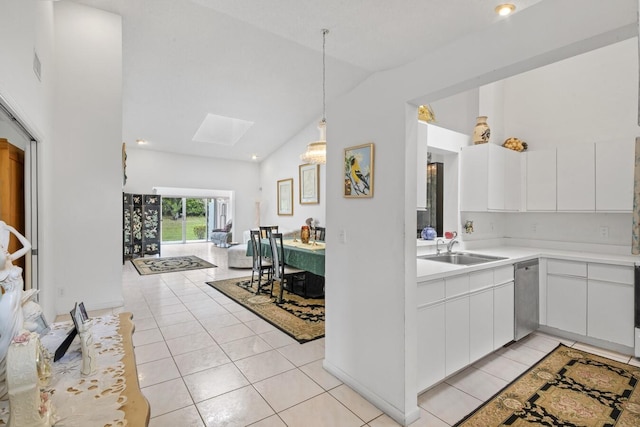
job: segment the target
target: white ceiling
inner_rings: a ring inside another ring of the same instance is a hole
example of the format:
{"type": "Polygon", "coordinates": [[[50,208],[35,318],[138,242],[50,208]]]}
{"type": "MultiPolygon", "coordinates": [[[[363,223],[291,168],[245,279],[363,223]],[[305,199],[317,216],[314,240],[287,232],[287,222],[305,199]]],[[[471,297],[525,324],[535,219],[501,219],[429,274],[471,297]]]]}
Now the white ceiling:
{"type": "MultiPolygon", "coordinates": [[[[319,119],[322,113],[322,27],[330,30],[326,42],[326,79],[327,103],[354,87],[373,73],[405,64],[434,49],[487,27],[501,19],[493,12],[498,0],[151,0],[74,0],[80,3],[123,15],[123,138],[129,145],[142,138],[150,142],[141,149],[146,149],[249,161],[253,154],[264,158],[294,136],[308,124],[319,119]],[[235,118],[256,123],[233,145],[194,142],[192,138],[208,114],[235,118]]],[[[543,0],[512,0],[517,13],[543,0]]]]}

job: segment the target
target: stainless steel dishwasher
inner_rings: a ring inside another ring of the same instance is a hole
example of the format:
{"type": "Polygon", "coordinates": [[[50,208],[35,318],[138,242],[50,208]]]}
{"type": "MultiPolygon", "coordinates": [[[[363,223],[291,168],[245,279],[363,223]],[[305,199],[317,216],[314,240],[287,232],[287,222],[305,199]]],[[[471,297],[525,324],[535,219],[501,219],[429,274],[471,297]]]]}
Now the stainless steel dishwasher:
{"type": "Polygon", "coordinates": [[[515,264],[515,278],[514,287],[515,309],[515,340],[517,341],[539,328],[539,264],[538,259],[534,259],[515,264]]]}

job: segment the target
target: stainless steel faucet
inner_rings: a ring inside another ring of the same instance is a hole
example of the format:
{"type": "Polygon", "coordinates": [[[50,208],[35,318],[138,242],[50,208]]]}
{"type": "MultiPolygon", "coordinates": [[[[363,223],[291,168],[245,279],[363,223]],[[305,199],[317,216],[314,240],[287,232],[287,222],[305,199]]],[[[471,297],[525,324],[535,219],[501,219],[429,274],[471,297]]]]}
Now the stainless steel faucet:
{"type": "Polygon", "coordinates": [[[440,243],[444,244],[445,243],[443,239],[439,238],[436,242],[436,253],[439,254],[440,254],[441,250],[439,249],[439,245],[440,243]]]}
{"type": "Polygon", "coordinates": [[[454,238],[450,240],[447,245],[447,252],[450,253],[451,253],[453,245],[457,243],[460,243],[455,239],[457,238],[454,238]]]}

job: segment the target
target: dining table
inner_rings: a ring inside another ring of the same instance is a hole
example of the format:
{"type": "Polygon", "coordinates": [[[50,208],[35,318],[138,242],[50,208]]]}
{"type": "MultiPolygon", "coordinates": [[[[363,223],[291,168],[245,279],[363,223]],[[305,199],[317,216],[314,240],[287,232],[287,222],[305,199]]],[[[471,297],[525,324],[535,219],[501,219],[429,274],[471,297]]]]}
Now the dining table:
{"type": "MultiPolygon", "coordinates": [[[[283,258],[286,265],[306,271],[306,296],[318,297],[324,295],[325,254],[326,244],[320,241],[309,241],[309,243],[304,243],[297,239],[283,239],[283,258]]],[[[264,257],[271,258],[271,249],[269,239],[261,239],[260,249],[264,257]]],[[[253,256],[253,250],[252,245],[247,245],[246,256],[253,256]]]]}
{"type": "MultiPolygon", "coordinates": [[[[283,258],[286,265],[307,271],[315,275],[324,277],[325,271],[325,253],[326,243],[321,241],[304,243],[297,239],[285,239],[283,242],[283,258]]],[[[262,255],[271,258],[271,251],[269,239],[261,239],[261,247],[262,255]]],[[[253,249],[251,245],[247,245],[247,256],[253,256],[253,249]]]]}

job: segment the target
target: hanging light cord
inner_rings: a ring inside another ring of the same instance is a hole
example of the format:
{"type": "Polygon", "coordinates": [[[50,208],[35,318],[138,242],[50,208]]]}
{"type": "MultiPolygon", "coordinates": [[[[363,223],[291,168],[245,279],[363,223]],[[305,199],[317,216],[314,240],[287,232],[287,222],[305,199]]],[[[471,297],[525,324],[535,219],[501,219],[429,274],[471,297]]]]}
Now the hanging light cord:
{"type": "Polygon", "coordinates": [[[326,67],[325,56],[326,34],[330,31],[327,29],[322,29],[323,37],[323,84],[322,88],[323,94],[323,111],[322,122],[326,124],[326,71],[325,73],[326,67]]]}

